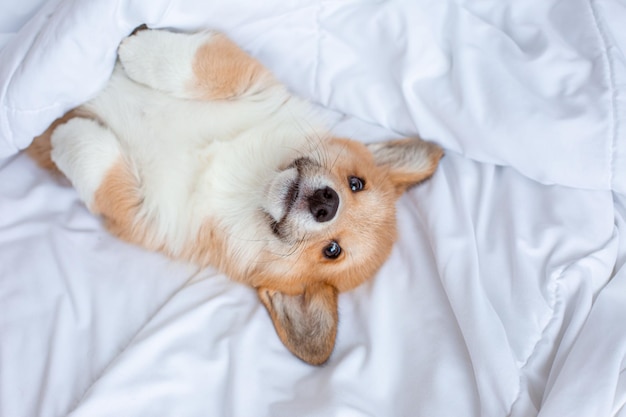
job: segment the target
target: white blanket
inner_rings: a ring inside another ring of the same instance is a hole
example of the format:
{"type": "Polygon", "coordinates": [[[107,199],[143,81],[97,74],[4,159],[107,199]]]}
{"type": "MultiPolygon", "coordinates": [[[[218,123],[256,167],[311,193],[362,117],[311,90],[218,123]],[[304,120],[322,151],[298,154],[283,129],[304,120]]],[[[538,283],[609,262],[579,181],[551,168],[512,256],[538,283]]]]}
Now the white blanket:
{"type": "Polygon", "coordinates": [[[626,416],[626,364],[626,177],[626,7],[617,0],[435,1],[424,0],[350,1],[140,0],[30,1],[0,5],[0,225],[0,415],[5,416],[496,416],[626,416]],[[300,362],[283,348],[254,292],[209,269],[200,271],[116,240],[88,213],[68,184],[50,177],[18,152],[60,115],[91,97],[104,85],[113,67],[118,42],[140,24],[184,30],[219,28],[262,61],[293,90],[326,108],[337,131],[366,141],[418,134],[443,145],[448,152],[434,178],[409,192],[398,204],[400,237],[391,257],[374,280],[340,297],[340,323],[337,345],[329,363],[319,369],[300,362]]]}

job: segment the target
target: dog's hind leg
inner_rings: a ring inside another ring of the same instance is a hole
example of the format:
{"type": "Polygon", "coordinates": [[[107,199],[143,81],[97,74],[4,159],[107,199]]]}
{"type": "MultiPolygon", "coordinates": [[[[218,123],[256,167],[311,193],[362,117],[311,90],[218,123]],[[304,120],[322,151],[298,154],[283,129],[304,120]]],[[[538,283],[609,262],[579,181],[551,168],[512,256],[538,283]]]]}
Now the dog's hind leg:
{"type": "Polygon", "coordinates": [[[142,30],[122,41],[118,51],[120,60],[128,76],[135,81],[161,91],[186,99],[217,100],[230,99],[254,94],[278,84],[269,71],[220,32],[204,32],[191,34],[177,33],[161,30],[142,30]]]}

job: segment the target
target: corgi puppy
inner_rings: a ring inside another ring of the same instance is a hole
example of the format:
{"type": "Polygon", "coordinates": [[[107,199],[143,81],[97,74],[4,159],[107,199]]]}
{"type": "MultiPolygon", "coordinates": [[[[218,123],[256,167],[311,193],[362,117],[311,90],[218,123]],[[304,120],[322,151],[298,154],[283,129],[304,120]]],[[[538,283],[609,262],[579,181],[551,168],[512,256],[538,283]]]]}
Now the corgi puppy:
{"type": "Polygon", "coordinates": [[[366,145],[350,139],[335,137],[328,131],[307,102],[291,95],[263,66],[219,32],[186,34],[159,30],[141,30],[121,42],[118,62],[106,87],[95,98],[66,114],[35,140],[27,152],[43,166],[61,171],[70,181],[90,211],[102,217],[108,230],[123,240],[202,266],[214,266],[235,280],[255,288],[262,303],[267,308],[280,339],[293,354],[311,364],[323,364],[334,348],[338,320],[337,305],[338,293],[352,289],[373,276],[388,256],[396,237],[395,201],[407,188],[432,176],[443,153],[437,145],[415,138],[366,145]]]}

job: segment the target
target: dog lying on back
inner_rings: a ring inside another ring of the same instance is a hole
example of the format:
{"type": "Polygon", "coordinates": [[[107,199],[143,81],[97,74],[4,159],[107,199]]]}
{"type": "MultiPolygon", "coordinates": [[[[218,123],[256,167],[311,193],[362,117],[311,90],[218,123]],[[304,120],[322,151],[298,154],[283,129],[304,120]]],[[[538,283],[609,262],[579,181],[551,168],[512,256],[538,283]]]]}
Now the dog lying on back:
{"type": "Polygon", "coordinates": [[[415,138],[367,145],[352,140],[334,137],[321,125],[308,103],[291,95],[263,66],[218,32],[185,34],[145,29],[123,41],[119,48],[119,61],[106,88],[94,99],[65,115],[34,141],[28,151],[42,166],[60,170],[71,182],[91,212],[103,216],[107,229],[122,239],[203,266],[213,265],[235,280],[254,287],[270,315],[280,339],[296,356],[313,365],[325,362],[333,350],[337,327],[337,293],[350,290],[373,276],[388,256],[396,237],[395,201],[407,188],[432,176],[443,153],[438,146],[415,138]]]}

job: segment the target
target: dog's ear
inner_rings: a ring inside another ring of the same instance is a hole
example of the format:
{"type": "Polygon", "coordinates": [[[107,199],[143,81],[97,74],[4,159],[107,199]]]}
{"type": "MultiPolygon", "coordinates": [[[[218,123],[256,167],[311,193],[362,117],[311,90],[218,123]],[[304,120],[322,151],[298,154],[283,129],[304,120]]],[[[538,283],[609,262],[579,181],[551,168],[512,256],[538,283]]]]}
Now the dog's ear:
{"type": "Polygon", "coordinates": [[[403,192],[408,188],[430,177],[435,171],[439,161],[443,154],[443,150],[437,145],[433,143],[424,141],[418,138],[413,138],[368,144],[367,147],[372,152],[376,164],[389,168],[389,174],[399,196],[403,192]]]}
{"type": "Polygon", "coordinates": [[[257,288],[258,296],[268,310],[280,339],[289,350],[299,358],[312,365],[321,365],[328,359],[334,347],[338,321],[337,303],[338,299],[338,292],[336,288],[324,283],[317,283],[306,287],[304,293],[299,295],[289,295],[266,288],[257,288]]]}

